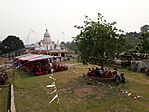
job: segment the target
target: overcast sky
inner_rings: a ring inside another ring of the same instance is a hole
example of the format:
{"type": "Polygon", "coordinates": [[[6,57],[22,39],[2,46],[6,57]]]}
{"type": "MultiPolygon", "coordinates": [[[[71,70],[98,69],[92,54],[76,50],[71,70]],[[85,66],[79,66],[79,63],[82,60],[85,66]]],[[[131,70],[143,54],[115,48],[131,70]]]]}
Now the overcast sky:
{"type": "Polygon", "coordinates": [[[139,32],[140,31],[140,27],[146,24],[149,24],[149,0],[0,0],[0,39],[1,41],[5,38],[10,34],[18,36],[25,42],[23,43],[33,43],[38,41],[42,39],[46,28],[44,24],[48,25],[47,26],[52,39],[54,40],[58,40],[62,41],[63,40],[67,41],[72,40],[71,37],[76,36],[79,32],[78,30],[74,28],[74,25],[82,25],[84,19],[84,15],[87,15],[91,18],[96,18],[98,12],[102,14],[105,18],[107,21],[111,22],[116,21],[117,23],[117,27],[127,32],[135,31],[139,32]],[[29,34],[29,38],[28,40],[28,36],[29,34]]]}

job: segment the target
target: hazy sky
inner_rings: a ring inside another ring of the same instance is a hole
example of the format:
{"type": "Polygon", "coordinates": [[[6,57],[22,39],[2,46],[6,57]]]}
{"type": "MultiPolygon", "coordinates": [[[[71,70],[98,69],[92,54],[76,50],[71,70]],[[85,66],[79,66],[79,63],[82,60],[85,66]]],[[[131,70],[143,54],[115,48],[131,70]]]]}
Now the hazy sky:
{"type": "Polygon", "coordinates": [[[84,19],[84,15],[88,15],[91,18],[96,18],[98,12],[102,14],[104,14],[103,15],[107,21],[111,22],[116,21],[117,23],[117,27],[125,31],[126,32],[135,31],[139,32],[140,31],[140,27],[146,24],[149,24],[149,0],[0,0],[0,40],[2,40],[11,34],[14,35],[18,36],[26,43],[31,43],[36,42],[42,39],[46,28],[44,24],[48,25],[47,26],[52,39],[55,40],[61,40],[59,41],[66,40],[64,41],[72,40],[71,37],[76,36],[79,32],[80,31],[76,29],[75,30],[74,25],[82,25],[84,19]],[[27,38],[29,33],[29,41],[27,38]],[[32,31],[30,29],[31,27],[32,31]]]}

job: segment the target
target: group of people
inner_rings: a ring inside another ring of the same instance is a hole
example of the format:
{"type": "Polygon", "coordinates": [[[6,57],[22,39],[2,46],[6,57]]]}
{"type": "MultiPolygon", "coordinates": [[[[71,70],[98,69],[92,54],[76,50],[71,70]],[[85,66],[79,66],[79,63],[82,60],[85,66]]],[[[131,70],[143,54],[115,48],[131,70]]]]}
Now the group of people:
{"type": "Polygon", "coordinates": [[[68,70],[68,66],[66,65],[54,64],[52,67],[52,69],[55,71],[53,72],[58,72],[68,70]]]}
{"type": "Polygon", "coordinates": [[[21,67],[22,70],[28,73],[30,73],[34,75],[38,75],[37,76],[41,75],[50,74],[48,73],[63,71],[68,69],[68,67],[63,65],[49,63],[43,62],[39,62],[37,63],[30,63],[26,64],[21,67]]]}
{"type": "Polygon", "coordinates": [[[90,67],[87,73],[87,76],[90,77],[105,78],[114,78],[114,79],[117,85],[118,84],[121,82],[121,83],[125,83],[125,78],[124,73],[122,73],[119,75],[118,71],[117,73],[117,68],[114,68],[114,70],[112,72],[111,69],[104,68],[100,68],[96,67],[97,68],[93,68],[91,69],[90,67]]]}
{"type": "Polygon", "coordinates": [[[45,66],[40,65],[36,65],[32,64],[34,65],[26,65],[21,67],[22,70],[28,73],[35,75],[43,75],[47,74],[47,70],[45,66]]]}
{"type": "Polygon", "coordinates": [[[93,69],[89,68],[89,69],[87,73],[87,74],[89,77],[93,77],[106,78],[112,78],[113,76],[113,74],[111,70],[106,68],[104,69],[96,67],[97,68],[91,68],[93,69]]]}

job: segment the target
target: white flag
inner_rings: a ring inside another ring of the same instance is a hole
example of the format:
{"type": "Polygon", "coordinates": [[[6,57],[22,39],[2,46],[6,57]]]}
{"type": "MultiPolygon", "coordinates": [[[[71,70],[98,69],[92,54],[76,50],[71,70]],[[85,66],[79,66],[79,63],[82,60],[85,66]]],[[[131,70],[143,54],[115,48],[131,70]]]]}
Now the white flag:
{"type": "Polygon", "coordinates": [[[53,102],[57,97],[58,99],[58,95],[56,94],[53,98],[49,103],[49,104],[53,102]]]}
{"type": "Polygon", "coordinates": [[[49,94],[51,94],[55,93],[57,90],[56,88],[54,91],[49,94]]]}
{"type": "Polygon", "coordinates": [[[50,79],[54,79],[50,76],[49,77],[50,79]]]}
{"type": "Polygon", "coordinates": [[[55,87],[55,84],[53,84],[45,86],[48,88],[53,87],[55,87]]]}

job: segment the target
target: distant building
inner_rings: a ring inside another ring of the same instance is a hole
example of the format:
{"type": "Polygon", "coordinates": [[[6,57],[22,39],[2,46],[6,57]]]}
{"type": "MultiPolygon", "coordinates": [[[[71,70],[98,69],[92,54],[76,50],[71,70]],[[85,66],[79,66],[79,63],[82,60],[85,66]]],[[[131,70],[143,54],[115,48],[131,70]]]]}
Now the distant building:
{"type": "Polygon", "coordinates": [[[140,30],[142,31],[140,32],[148,32],[149,30],[149,25],[146,25],[142,26],[140,30]]]}
{"type": "MultiPolygon", "coordinates": [[[[62,45],[60,45],[59,41],[56,42],[51,40],[53,39],[51,38],[49,33],[47,28],[45,34],[44,32],[44,36],[43,40],[40,41],[34,44],[30,45],[30,47],[33,49],[29,52],[37,54],[46,54],[50,55],[59,56],[65,57],[66,54],[72,52],[64,46],[62,45]]],[[[27,47],[29,48],[29,46],[26,46],[27,47]]]]}

